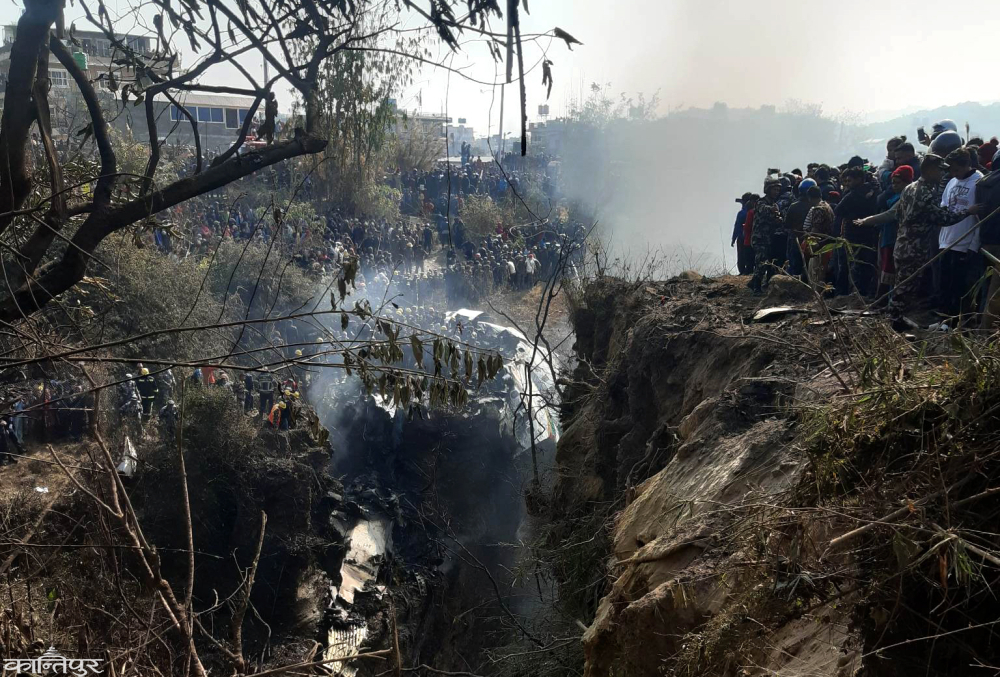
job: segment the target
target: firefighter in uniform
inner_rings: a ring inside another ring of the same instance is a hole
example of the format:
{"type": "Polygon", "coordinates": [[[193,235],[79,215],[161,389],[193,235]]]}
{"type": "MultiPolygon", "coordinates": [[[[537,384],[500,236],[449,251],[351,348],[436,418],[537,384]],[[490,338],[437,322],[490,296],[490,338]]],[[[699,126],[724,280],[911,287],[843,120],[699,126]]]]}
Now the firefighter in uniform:
{"type": "Polygon", "coordinates": [[[263,372],[259,378],[257,384],[257,388],[259,403],[259,416],[265,416],[269,414],[274,403],[274,393],[277,383],[267,367],[263,367],[263,372]]]}
{"type": "Polygon", "coordinates": [[[154,376],[150,374],[148,368],[141,368],[141,376],[135,381],[141,398],[144,418],[148,418],[151,416],[154,403],[158,393],[158,388],[156,380],[154,376]]]}

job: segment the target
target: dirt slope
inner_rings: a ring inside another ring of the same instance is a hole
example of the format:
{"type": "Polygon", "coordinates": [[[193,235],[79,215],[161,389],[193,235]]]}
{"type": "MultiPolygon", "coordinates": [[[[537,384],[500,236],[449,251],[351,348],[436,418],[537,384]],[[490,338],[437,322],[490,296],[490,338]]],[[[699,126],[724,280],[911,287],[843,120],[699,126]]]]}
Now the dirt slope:
{"type": "Polygon", "coordinates": [[[556,528],[557,538],[571,537],[574,520],[588,521],[595,511],[606,511],[612,525],[607,580],[593,620],[583,637],[587,676],[669,674],[683,665],[689,674],[736,674],[752,655],[761,673],[780,669],[782,675],[851,675],[850,636],[844,615],[822,605],[809,611],[773,609],[780,617],[767,642],[758,640],[763,628],[741,628],[749,605],[782,607],[759,593],[766,581],[753,565],[764,550],[780,549],[787,535],[763,533],[752,525],[756,506],[789,501],[809,469],[805,455],[796,444],[796,418],[789,404],[832,392],[835,381],[818,355],[804,355],[795,345],[821,345],[834,339],[813,314],[789,315],[772,324],[750,324],[749,319],[759,307],[805,299],[793,284],[778,282],[770,299],[753,298],[736,278],[709,280],[691,274],[663,283],[633,285],[611,282],[590,286],[575,316],[581,365],[576,376],[596,385],[591,393],[581,388],[557,456],[560,474],[552,502],[571,517],[556,528]],[[808,390],[797,384],[811,378],[808,390]]]}

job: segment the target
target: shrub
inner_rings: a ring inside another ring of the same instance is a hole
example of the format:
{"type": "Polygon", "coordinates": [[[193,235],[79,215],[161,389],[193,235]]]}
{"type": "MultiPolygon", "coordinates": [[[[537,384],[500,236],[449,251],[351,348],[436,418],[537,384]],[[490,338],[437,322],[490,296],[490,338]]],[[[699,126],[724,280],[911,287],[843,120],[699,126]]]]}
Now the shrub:
{"type": "Polygon", "coordinates": [[[488,196],[471,195],[466,199],[463,210],[460,215],[465,225],[467,233],[471,239],[482,240],[495,233],[497,224],[502,224],[505,229],[514,224],[514,212],[495,202],[488,196]]]}
{"type": "Polygon", "coordinates": [[[399,208],[402,198],[402,191],[383,184],[376,185],[368,185],[356,195],[355,205],[358,212],[370,218],[392,220],[399,219],[399,208]]]}

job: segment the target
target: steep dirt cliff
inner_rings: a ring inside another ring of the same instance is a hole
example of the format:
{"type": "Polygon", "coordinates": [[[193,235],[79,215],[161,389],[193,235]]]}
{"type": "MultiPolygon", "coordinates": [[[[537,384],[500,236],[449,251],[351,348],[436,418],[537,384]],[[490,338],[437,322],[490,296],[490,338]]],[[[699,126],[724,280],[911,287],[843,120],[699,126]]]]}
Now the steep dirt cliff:
{"type": "MultiPolygon", "coordinates": [[[[588,676],[670,673],[683,664],[689,674],[729,674],[752,658],[763,672],[782,669],[781,674],[851,674],[847,606],[828,605],[801,590],[789,595],[770,595],[770,589],[789,582],[756,564],[791,547],[793,527],[769,533],[762,525],[760,506],[789,503],[809,472],[808,457],[797,444],[797,418],[792,405],[832,392],[835,381],[820,352],[804,352],[796,344],[821,347],[836,340],[824,323],[808,315],[788,315],[773,324],[750,324],[749,319],[762,304],[735,279],[709,280],[692,274],[663,283],[598,282],[587,289],[575,314],[580,366],[576,396],[571,405],[569,424],[556,452],[560,477],[553,491],[553,504],[570,519],[558,520],[550,536],[553,541],[571,540],[579,524],[611,524],[603,568],[606,577],[589,602],[594,617],[583,638],[588,676]],[[770,619],[769,627],[748,624],[751,617],[770,619]]],[[[778,283],[765,303],[808,299],[792,284],[778,283]]],[[[798,567],[786,553],[779,557],[798,567]]]]}

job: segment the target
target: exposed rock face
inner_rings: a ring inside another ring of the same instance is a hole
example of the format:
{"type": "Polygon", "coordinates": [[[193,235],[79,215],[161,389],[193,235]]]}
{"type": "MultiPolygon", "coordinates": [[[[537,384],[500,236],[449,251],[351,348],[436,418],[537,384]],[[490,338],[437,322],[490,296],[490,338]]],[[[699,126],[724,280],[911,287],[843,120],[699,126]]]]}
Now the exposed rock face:
{"type": "MultiPolygon", "coordinates": [[[[583,638],[587,676],[660,674],[683,661],[688,669],[707,674],[737,674],[741,667],[734,647],[732,664],[723,670],[713,655],[726,650],[711,644],[712,629],[742,615],[737,607],[759,592],[760,581],[751,572],[747,518],[755,505],[779,502],[802,481],[808,463],[795,444],[795,421],[787,406],[797,394],[791,375],[820,372],[819,365],[804,364],[798,351],[743,323],[759,303],[734,283],[682,278],[637,288],[619,284],[592,287],[577,315],[578,351],[604,377],[592,394],[576,399],[574,415],[558,447],[557,460],[563,480],[555,487],[555,504],[572,517],[585,515],[599,505],[616,502],[608,587],[583,638]]],[[[850,675],[852,663],[842,649],[849,639],[843,611],[830,610],[825,628],[793,615],[754,653],[761,669],[779,670],[782,675],[850,675]]],[[[802,319],[788,321],[797,333],[811,331],[802,319]]],[[[759,538],[783,542],[784,534],[758,534],[759,538]]]]}
{"type": "MultiPolygon", "coordinates": [[[[265,429],[250,438],[251,444],[232,457],[217,449],[194,446],[187,453],[188,481],[192,507],[194,536],[199,554],[195,594],[200,603],[208,606],[216,591],[231,590],[238,585],[242,567],[248,567],[259,537],[262,511],[268,518],[252,599],[261,616],[246,619],[243,636],[249,650],[258,650],[268,642],[279,644],[272,636],[278,627],[282,639],[314,635],[325,614],[332,575],[339,569],[345,548],[342,537],[330,522],[329,515],[341,506],[343,486],[327,472],[332,450],[301,428],[283,432],[265,429]]],[[[158,451],[154,461],[162,471],[151,470],[137,487],[135,501],[148,536],[164,550],[164,564],[170,574],[181,577],[185,570],[183,521],[177,517],[178,484],[171,472],[174,461],[169,450],[158,451]]],[[[217,621],[226,622],[223,609],[217,621]]]]}

